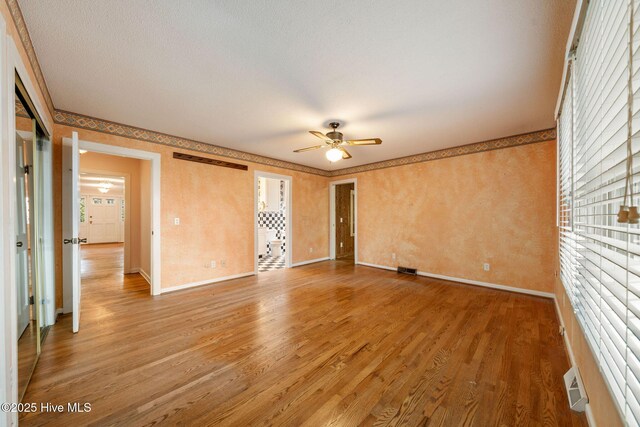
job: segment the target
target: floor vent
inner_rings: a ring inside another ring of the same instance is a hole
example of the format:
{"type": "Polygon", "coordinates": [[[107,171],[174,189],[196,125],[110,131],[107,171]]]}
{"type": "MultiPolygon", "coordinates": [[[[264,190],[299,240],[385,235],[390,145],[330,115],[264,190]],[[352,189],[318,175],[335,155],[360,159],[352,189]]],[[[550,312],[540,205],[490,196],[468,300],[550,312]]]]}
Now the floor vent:
{"type": "Polygon", "coordinates": [[[585,407],[588,401],[577,367],[571,367],[564,375],[564,380],[570,406],[571,409],[578,412],[585,412],[585,407]]]}
{"type": "Polygon", "coordinates": [[[417,275],[417,269],[407,267],[403,267],[399,266],[397,270],[398,273],[402,274],[415,275],[413,276],[417,275]]]}

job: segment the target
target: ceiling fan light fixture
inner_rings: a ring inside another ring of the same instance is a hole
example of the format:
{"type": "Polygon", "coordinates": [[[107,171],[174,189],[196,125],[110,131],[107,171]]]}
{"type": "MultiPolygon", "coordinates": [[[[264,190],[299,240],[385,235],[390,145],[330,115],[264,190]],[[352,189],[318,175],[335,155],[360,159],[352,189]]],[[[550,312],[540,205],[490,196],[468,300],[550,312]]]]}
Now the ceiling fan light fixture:
{"type": "Polygon", "coordinates": [[[330,149],[326,152],[326,158],[331,162],[336,162],[342,159],[343,155],[342,151],[335,147],[330,149]]]}

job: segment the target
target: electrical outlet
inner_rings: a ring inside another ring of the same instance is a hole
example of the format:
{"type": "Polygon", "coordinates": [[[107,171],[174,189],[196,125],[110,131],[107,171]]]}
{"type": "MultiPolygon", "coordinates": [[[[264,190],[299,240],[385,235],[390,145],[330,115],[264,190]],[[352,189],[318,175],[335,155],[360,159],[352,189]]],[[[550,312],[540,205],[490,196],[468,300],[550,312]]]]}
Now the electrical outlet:
{"type": "Polygon", "coordinates": [[[566,329],[562,326],[559,326],[559,334],[560,336],[564,336],[565,330],[566,329]]]}
{"type": "Polygon", "coordinates": [[[488,263],[484,263],[483,266],[483,270],[486,271],[490,271],[490,264],[488,263]]]}
{"type": "Polygon", "coordinates": [[[340,242],[340,248],[343,248],[343,242],[340,242]]]}
{"type": "Polygon", "coordinates": [[[393,260],[396,260],[396,253],[392,253],[391,256],[393,260]]]}
{"type": "Polygon", "coordinates": [[[343,223],[343,219],[342,216],[340,219],[340,223],[343,223]]]}
{"type": "Polygon", "coordinates": [[[215,269],[216,267],[216,262],[215,260],[211,260],[210,263],[210,267],[215,269]]]}
{"type": "Polygon", "coordinates": [[[313,249],[311,246],[309,249],[309,253],[313,253],[313,249]]]}
{"type": "Polygon", "coordinates": [[[175,219],[174,217],[174,225],[180,225],[180,218],[176,217],[175,219]]]}

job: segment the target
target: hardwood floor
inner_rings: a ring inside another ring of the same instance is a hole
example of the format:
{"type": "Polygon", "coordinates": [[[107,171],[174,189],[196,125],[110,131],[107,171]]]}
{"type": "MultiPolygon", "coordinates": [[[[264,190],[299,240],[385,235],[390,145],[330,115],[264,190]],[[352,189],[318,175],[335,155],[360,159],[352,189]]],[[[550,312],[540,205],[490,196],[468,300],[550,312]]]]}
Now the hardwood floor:
{"type": "Polygon", "coordinates": [[[29,382],[37,357],[37,327],[35,321],[31,320],[23,332],[18,340],[18,396],[22,396],[23,393],[29,382]]]}
{"type": "Polygon", "coordinates": [[[584,416],[569,411],[561,376],[569,367],[551,300],[418,277],[407,276],[342,262],[324,262],[154,297],[150,297],[147,283],[137,275],[123,277],[116,258],[123,256],[120,248],[100,246],[83,249],[85,272],[81,329],[74,337],[69,316],[63,317],[50,331],[24,402],[91,402],[90,413],[62,414],[46,413],[22,414],[22,425],[227,425],[232,426],[259,425],[422,425],[447,426],[470,425],[587,425],[584,416]]]}

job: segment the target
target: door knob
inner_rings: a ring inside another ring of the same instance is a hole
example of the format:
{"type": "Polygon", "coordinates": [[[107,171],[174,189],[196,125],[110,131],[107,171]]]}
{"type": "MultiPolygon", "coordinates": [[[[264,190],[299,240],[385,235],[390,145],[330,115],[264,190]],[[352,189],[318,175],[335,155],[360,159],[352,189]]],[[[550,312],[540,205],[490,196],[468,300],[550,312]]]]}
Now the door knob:
{"type": "Polygon", "coordinates": [[[23,242],[19,241],[16,243],[17,247],[21,247],[23,246],[23,242]]]}

